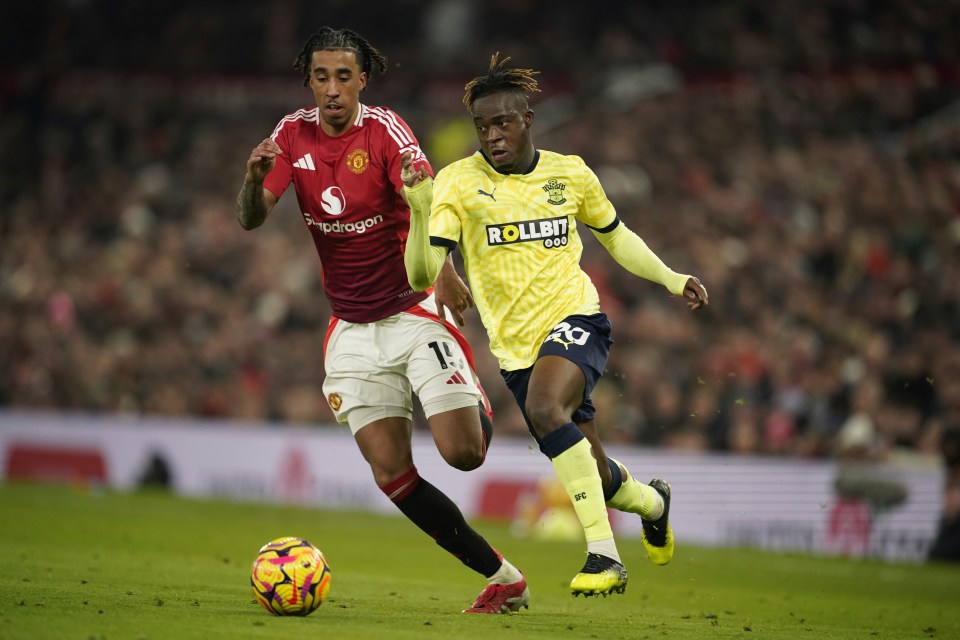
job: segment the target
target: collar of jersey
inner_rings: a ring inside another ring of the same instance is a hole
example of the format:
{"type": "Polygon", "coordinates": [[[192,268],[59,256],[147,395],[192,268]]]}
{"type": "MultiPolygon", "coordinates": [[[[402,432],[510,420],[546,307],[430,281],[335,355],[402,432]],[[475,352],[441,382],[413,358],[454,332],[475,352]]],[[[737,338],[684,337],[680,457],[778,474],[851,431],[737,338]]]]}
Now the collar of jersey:
{"type": "MultiPolygon", "coordinates": [[[[529,166],[521,175],[524,175],[532,173],[536,167],[538,163],[540,155],[539,150],[535,150],[534,158],[529,166]]],[[[485,161],[498,173],[505,175],[513,175],[508,172],[502,171],[496,168],[481,149],[480,152],[485,161]]]]}

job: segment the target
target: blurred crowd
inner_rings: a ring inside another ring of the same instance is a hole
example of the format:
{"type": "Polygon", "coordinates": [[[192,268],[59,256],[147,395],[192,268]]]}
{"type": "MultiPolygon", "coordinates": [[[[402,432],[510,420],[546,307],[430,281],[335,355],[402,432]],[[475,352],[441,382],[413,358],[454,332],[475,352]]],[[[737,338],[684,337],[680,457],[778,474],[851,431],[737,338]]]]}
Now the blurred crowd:
{"type": "MultiPolygon", "coordinates": [[[[289,65],[307,35],[322,24],[355,28],[388,56],[389,73],[372,78],[363,101],[392,107],[411,124],[437,168],[477,148],[460,100],[464,82],[484,71],[490,54],[500,50],[520,66],[541,70],[534,138],[539,147],[580,155],[596,170],[623,219],[674,269],[699,275],[712,295],[710,308],[694,315],[662,289],[625,273],[587,233],[584,265],[598,286],[616,338],[606,376],[594,394],[602,430],[609,441],[684,449],[814,457],[906,451],[944,457],[960,426],[960,34],[960,1],[762,0],[573,3],[513,0],[388,3],[374,15],[346,2],[172,2],[47,1],[47,19],[21,27],[31,38],[15,38],[11,20],[0,31],[6,52],[0,77],[3,211],[0,215],[0,405],[323,424],[332,420],[322,394],[322,343],[329,314],[317,257],[290,193],[263,228],[245,233],[235,221],[235,201],[250,150],[287,114],[312,100],[289,65]]],[[[473,313],[467,326],[501,434],[526,433],[473,313]]]]}

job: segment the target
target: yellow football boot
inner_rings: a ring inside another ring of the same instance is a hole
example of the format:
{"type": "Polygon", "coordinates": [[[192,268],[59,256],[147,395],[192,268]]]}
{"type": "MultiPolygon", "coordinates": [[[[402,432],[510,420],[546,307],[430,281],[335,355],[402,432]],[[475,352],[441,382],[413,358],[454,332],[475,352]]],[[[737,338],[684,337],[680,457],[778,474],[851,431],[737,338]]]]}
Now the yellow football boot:
{"type": "Polygon", "coordinates": [[[627,573],[625,567],[619,562],[607,557],[592,553],[588,553],[588,558],[582,570],[572,580],[570,586],[573,596],[583,595],[590,596],[607,595],[613,593],[624,593],[627,583],[627,573]]]}
{"type": "Polygon", "coordinates": [[[661,479],[653,479],[649,484],[663,497],[664,507],[662,515],[655,521],[642,520],[642,541],[651,561],[658,565],[664,565],[670,562],[674,553],[674,535],[668,520],[671,492],[670,485],[661,479]]]}

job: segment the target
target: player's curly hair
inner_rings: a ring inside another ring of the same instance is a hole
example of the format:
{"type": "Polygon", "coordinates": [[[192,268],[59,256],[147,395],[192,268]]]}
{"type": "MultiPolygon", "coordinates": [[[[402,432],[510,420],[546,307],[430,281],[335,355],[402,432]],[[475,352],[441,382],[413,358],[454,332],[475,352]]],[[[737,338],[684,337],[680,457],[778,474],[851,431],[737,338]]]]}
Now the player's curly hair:
{"type": "Polygon", "coordinates": [[[473,114],[473,104],[478,98],[493,93],[503,91],[513,91],[525,95],[540,91],[535,77],[541,72],[529,69],[506,67],[506,63],[512,59],[508,56],[498,61],[500,53],[498,52],[491,56],[490,62],[487,74],[475,78],[465,85],[465,93],[463,101],[469,113],[473,114]]]}
{"type": "Polygon", "coordinates": [[[345,50],[354,52],[361,71],[370,75],[375,68],[381,74],[386,72],[387,68],[386,58],[364,38],[350,29],[334,29],[330,27],[322,27],[309,37],[293,63],[293,68],[304,75],[304,87],[309,84],[311,72],[310,63],[313,52],[318,51],[328,51],[345,50]]]}

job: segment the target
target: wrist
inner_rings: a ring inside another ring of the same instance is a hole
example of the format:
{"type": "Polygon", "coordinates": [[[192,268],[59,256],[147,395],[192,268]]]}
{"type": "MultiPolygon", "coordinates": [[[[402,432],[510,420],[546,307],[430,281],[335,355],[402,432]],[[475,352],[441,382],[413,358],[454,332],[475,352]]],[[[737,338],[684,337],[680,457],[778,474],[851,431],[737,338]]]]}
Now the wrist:
{"type": "Polygon", "coordinates": [[[432,183],[429,177],[428,178],[419,182],[413,186],[404,186],[405,191],[411,194],[419,194],[431,187],[432,183]]]}
{"type": "Polygon", "coordinates": [[[679,296],[683,295],[687,282],[692,276],[675,272],[670,269],[662,284],[672,293],[679,296]]]}

